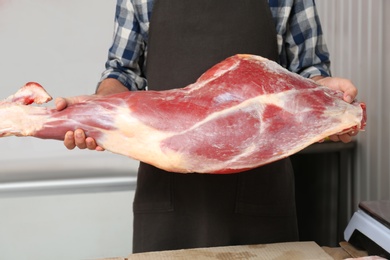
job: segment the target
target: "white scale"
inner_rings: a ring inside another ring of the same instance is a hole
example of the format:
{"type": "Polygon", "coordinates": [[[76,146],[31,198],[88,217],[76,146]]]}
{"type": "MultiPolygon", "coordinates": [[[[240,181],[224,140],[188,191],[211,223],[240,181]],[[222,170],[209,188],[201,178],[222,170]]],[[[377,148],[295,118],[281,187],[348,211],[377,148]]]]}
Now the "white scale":
{"type": "Polygon", "coordinates": [[[359,207],[352,217],[344,232],[344,239],[354,246],[368,251],[369,255],[379,255],[388,259],[390,259],[390,201],[365,201],[360,203],[359,202],[359,207]]]}

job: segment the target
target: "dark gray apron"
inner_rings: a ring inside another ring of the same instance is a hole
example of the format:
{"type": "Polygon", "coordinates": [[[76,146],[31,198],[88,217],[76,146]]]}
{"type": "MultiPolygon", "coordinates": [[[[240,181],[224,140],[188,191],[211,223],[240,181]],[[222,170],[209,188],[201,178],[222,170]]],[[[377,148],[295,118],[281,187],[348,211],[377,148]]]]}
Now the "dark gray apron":
{"type": "MultiPolygon", "coordinates": [[[[298,240],[295,207],[293,173],[289,158],[260,168],[237,174],[223,175],[195,174],[179,174],[166,172],[144,163],[140,164],[134,204],[134,223],[133,252],[141,252],[189,248],[294,241],[298,240]]],[[[150,90],[162,90],[183,87],[193,82],[205,71],[215,64],[232,55],[239,53],[257,54],[274,60],[278,58],[275,26],[266,0],[157,0],[154,5],[149,32],[147,71],[148,86],[150,90]]]]}

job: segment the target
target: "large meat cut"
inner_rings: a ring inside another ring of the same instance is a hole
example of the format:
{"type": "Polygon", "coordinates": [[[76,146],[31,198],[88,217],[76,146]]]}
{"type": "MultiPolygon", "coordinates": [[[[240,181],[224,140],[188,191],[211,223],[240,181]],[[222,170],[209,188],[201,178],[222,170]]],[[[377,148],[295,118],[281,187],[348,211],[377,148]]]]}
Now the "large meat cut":
{"type": "Polygon", "coordinates": [[[51,98],[38,83],[29,83],[17,92],[0,103],[0,136],[16,135],[21,136],[33,136],[39,138],[63,140],[66,131],[80,128],[85,130],[87,136],[93,137],[99,145],[109,151],[131,157],[169,171],[184,173],[194,172],[201,173],[234,173],[266,164],[286,157],[330,135],[351,129],[362,130],[365,125],[365,104],[356,102],[350,104],[342,100],[341,94],[286,70],[274,62],[258,56],[248,55],[235,55],[216,65],[207,71],[194,83],[184,88],[165,91],[146,91],[128,92],[102,97],[91,96],[85,101],[72,105],[61,111],[43,106],[27,106],[32,103],[48,102],[51,98]]]}

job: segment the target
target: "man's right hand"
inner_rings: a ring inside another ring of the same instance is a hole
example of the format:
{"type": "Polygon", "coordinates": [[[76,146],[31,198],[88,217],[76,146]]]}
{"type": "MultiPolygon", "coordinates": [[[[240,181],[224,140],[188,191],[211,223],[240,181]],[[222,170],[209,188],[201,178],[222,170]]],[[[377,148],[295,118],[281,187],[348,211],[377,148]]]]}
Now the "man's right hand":
{"type": "MultiPolygon", "coordinates": [[[[78,129],[74,131],[68,131],[65,135],[64,139],[64,143],[65,147],[71,150],[77,147],[80,149],[86,149],[100,151],[104,151],[104,149],[96,144],[95,140],[91,137],[86,137],[85,133],[82,129],[78,129]]],[[[79,96],[67,98],[57,98],[55,101],[56,109],[59,111],[64,109],[68,106],[74,103],[78,103],[84,101],[93,97],[93,96],[79,96]]]]}
{"type": "Polygon", "coordinates": [[[77,146],[80,149],[86,149],[100,151],[104,151],[104,148],[101,147],[97,145],[95,140],[91,137],[87,137],[82,129],[78,129],[73,132],[74,131],[68,131],[65,135],[64,140],[64,144],[69,150],[73,149],[77,146]]]}
{"type": "MultiPolygon", "coordinates": [[[[59,111],[64,109],[71,104],[78,103],[97,96],[101,96],[119,93],[129,90],[118,81],[119,80],[109,78],[102,81],[97,91],[97,95],[83,96],[79,96],[67,98],[57,98],[55,101],[56,109],[59,111]]],[[[65,135],[64,139],[64,143],[65,147],[71,150],[77,147],[80,149],[86,149],[100,151],[104,151],[104,148],[98,145],[95,140],[91,137],[87,137],[82,129],[77,129],[74,131],[68,131],[65,135]]]]}

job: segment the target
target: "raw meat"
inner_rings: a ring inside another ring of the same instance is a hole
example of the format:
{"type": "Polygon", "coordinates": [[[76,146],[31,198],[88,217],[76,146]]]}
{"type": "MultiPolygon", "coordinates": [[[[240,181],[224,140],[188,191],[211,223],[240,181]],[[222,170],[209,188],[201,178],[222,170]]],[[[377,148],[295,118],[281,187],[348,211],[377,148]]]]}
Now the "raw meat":
{"type": "Polygon", "coordinates": [[[201,173],[234,173],[266,164],[287,157],[328,136],[352,129],[360,130],[364,128],[366,120],[364,103],[354,102],[350,104],[342,100],[342,94],[286,70],[274,62],[258,56],[248,55],[235,55],[214,66],[206,72],[194,83],[184,88],[165,91],[148,91],[128,92],[102,97],[91,96],[85,101],[72,105],[61,111],[41,106],[26,106],[32,102],[41,103],[52,99],[38,83],[29,83],[15,94],[0,103],[0,136],[16,135],[21,136],[33,136],[39,138],[63,140],[66,131],[81,128],[101,146],[109,151],[131,157],[168,171],[184,173],[194,172],[201,173]]]}

